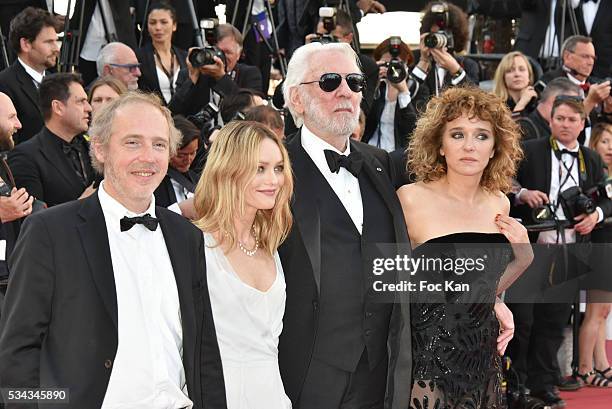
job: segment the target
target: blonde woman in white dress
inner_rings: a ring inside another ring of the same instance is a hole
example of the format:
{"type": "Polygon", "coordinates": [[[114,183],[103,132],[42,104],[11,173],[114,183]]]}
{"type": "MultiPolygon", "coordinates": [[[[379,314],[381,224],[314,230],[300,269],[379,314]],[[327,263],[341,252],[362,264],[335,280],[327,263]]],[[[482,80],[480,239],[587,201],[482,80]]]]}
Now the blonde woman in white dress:
{"type": "Polygon", "coordinates": [[[208,155],[207,162],[195,192],[196,225],[204,232],[206,246],[205,253],[209,292],[223,367],[228,409],[290,409],[292,404],[285,393],[278,366],[278,339],[281,332],[286,298],[284,276],[277,249],[290,230],[292,219],[289,205],[293,184],[289,160],[283,144],[269,128],[259,123],[244,121],[235,121],[225,126],[220,132],[208,155]]]}

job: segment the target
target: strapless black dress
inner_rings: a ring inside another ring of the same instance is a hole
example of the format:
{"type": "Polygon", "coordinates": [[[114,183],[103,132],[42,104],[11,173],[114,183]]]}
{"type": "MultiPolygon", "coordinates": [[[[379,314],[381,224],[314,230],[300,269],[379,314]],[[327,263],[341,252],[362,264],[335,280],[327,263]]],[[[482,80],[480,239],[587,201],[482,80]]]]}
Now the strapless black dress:
{"type": "Polygon", "coordinates": [[[413,257],[424,257],[458,258],[481,257],[485,260],[483,271],[464,273],[458,276],[456,272],[447,270],[429,271],[426,277],[427,281],[442,281],[453,280],[470,286],[469,291],[452,290],[446,289],[437,293],[420,293],[413,297],[414,302],[411,307],[412,348],[413,358],[413,380],[410,409],[447,409],[506,408],[505,397],[502,391],[501,361],[496,348],[499,325],[494,312],[495,295],[498,282],[513,254],[508,242],[503,234],[491,233],[455,233],[430,240],[414,250],[413,257]]]}

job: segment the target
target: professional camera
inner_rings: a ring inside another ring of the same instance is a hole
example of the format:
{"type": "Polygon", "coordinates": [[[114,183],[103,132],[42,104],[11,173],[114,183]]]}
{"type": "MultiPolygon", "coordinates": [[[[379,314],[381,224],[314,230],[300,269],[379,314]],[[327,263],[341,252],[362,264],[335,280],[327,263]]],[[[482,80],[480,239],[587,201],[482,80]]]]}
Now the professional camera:
{"type": "MultiPolygon", "coordinates": [[[[11,195],[12,188],[7,184],[0,177],[0,196],[8,197],[12,196],[11,195]]],[[[36,212],[43,209],[47,207],[46,203],[42,201],[35,198],[32,204],[32,213],[36,212]]]]}
{"type": "Polygon", "coordinates": [[[338,42],[337,41],[337,40],[333,35],[329,34],[318,34],[313,38],[309,41],[314,42],[319,42],[323,44],[334,43],[338,42]]]}
{"type": "Polygon", "coordinates": [[[192,66],[196,68],[207,65],[211,65],[215,64],[214,59],[215,56],[219,58],[223,61],[224,66],[227,64],[225,54],[215,46],[217,42],[217,38],[216,29],[218,25],[218,21],[215,19],[206,19],[201,21],[201,27],[204,31],[205,36],[206,46],[201,48],[194,48],[189,54],[188,58],[192,66]]]}
{"type": "Polygon", "coordinates": [[[218,106],[212,102],[210,102],[197,113],[186,118],[195,124],[194,125],[201,130],[201,135],[203,139],[207,140],[209,136],[216,127],[217,123],[217,119],[219,115],[220,110],[218,106]]]}
{"type": "Polygon", "coordinates": [[[399,57],[400,55],[401,37],[397,36],[392,36],[389,40],[389,52],[391,56],[391,60],[385,64],[387,67],[387,78],[390,82],[395,83],[399,83],[405,80],[407,76],[407,72],[406,65],[399,57]]]}
{"type": "Polygon", "coordinates": [[[594,200],[583,192],[581,188],[577,186],[574,186],[567,189],[559,194],[559,201],[567,220],[573,223],[576,223],[575,217],[581,214],[590,214],[596,211],[596,204],[594,200]]]}
{"type": "Polygon", "coordinates": [[[454,38],[452,33],[449,29],[449,16],[448,5],[444,2],[434,2],[431,6],[430,11],[434,18],[434,24],[440,29],[436,32],[429,32],[424,38],[424,45],[429,48],[443,49],[445,46],[450,53],[454,50],[454,38]]]}
{"type": "Polygon", "coordinates": [[[585,194],[592,199],[595,203],[599,203],[601,200],[608,199],[612,199],[612,180],[607,180],[604,182],[600,183],[586,191],[585,194]]]}
{"type": "Polygon", "coordinates": [[[336,13],[336,7],[319,7],[319,16],[322,21],[324,29],[329,33],[335,30],[336,26],[336,18],[335,20],[336,13]]]}

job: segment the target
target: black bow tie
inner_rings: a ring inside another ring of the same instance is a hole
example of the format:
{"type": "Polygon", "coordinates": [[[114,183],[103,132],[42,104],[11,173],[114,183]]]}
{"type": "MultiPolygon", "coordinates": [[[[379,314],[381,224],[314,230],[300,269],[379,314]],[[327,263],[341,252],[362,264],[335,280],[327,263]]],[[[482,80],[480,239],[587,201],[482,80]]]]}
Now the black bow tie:
{"type": "Polygon", "coordinates": [[[589,3],[587,2],[591,1],[596,4],[597,4],[598,0],[583,0],[584,3],[589,3]]]}
{"type": "Polygon", "coordinates": [[[578,157],[578,151],[571,151],[566,149],[562,149],[561,152],[562,156],[563,154],[567,154],[576,158],[578,157]]]}
{"type": "Polygon", "coordinates": [[[70,142],[66,142],[62,144],[62,149],[65,154],[69,154],[73,151],[77,153],[81,153],[80,146],[80,141],[77,136],[70,142]]]}
{"type": "Polygon", "coordinates": [[[329,168],[332,173],[338,173],[340,168],[340,167],[344,167],[352,174],[357,178],[362,168],[363,163],[363,159],[362,155],[358,152],[352,152],[347,156],[338,154],[337,152],[330,150],[324,150],[325,157],[328,164],[329,168]]]}
{"type": "Polygon", "coordinates": [[[129,230],[136,224],[141,224],[151,231],[155,231],[159,223],[158,219],[153,217],[149,214],[146,214],[142,216],[132,217],[123,217],[120,221],[120,228],[121,232],[129,230]]]}

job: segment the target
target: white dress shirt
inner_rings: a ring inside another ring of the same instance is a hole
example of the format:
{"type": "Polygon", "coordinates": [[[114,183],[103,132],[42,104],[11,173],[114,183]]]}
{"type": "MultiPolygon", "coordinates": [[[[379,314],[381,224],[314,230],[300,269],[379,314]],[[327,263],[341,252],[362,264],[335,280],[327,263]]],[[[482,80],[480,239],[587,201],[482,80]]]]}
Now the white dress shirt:
{"type": "Polygon", "coordinates": [[[601,0],[596,3],[591,1],[592,2],[582,2],[582,9],[583,19],[587,33],[587,35],[590,35],[592,28],[599,6],[601,2],[607,0],[601,0]]]}
{"type": "Polygon", "coordinates": [[[45,73],[45,70],[41,73],[37,71],[33,68],[26,64],[22,59],[18,57],[18,60],[25,70],[27,74],[31,76],[35,86],[38,88],[44,77],[45,73]]]}
{"type": "MultiPolygon", "coordinates": [[[[125,216],[132,217],[136,216],[107,193],[102,182],[98,192],[107,230],[116,290],[118,313],[118,347],[102,409],[169,409],[190,408],[194,405],[188,397],[182,359],[183,345],[179,298],[173,270],[161,228],[151,231],[139,223],[126,232],[120,232],[120,219],[125,216]]],[[[154,196],[146,213],[155,216],[154,196]]]]}
{"type": "MultiPolygon", "coordinates": [[[[169,79],[164,70],[156,65],[156,72],[161,92],[167,104],[169,104],[172,97],[171,88],[171,84],[169,79]]],[[[176,81],[177,81],[180,69],[180,65],[174,72],[172,78],[172,89],[176,90],[176,81]]]]}
{"type": "Polygon", "coordinates": [[[116,35],[116,30],[112,13],[108,0],[100,0],[96,5],[94,12],[91,17],[87,32],[82,47],[80,57],[88,61],[96,61],[102,47],[107,44],[105,24],[108,31],[114,35],[116,35]],[[104,17],[101,11],[101,6],[105,11],[106,20],[103,20],[104,17]]]}
{"type": "MultiPolygon", "coordinates": [[[[579,159],[567,154],[561,154],[561,161],[557,159],[554,150],[551,149],[551,182],[549,194],[549,200],[551,204],[557,205],[559,193],[566,190],[571,187],[579,186],[579,159]],[[568,168],[570,171],[571,177],[568,177],[568,168]]],[[[539,234],[538,239],[538,243],[560,243],[561,239],[557,240],[557,231],[546,231],[539,234]]],[[[576,239],[576,234],[574,229],[565,229],[566,243],[575,243],[576,239]]],[[[562,207],[558,205],[556,211],[556,215],[559,220],[568,220],[564,213],[562,207]]],[[[560,151],[566,149],[572,152],[579,152],[579,145],[572,149],[566,147],[557,140],[557,144],[560,151]]],[[[597,206],[598,222],[603,220],[603,212],[601,208],[597,206]]]]}
{"type": "Polygon", "coordinates": [[[390,86],[388,83],[385,89],[385,104],[380,119],[379,124],[373,136],[369,139],[368,144],[375,146],[388,152],[392,152],[396,149],[395,142],[395,112],[397,104],[399,104],[399,108],[402,109],[406,108],[411,101],[411,97],[409,92],[398,93],[397,100],[393,101],[390,100],[388,95],[390,86]]]}
{"type": "Polygon", "coordinates": [[[308,155],[313,161],[343,205],[360,234],[362,233],[363,223],[363,207],[359,183],[358,179],[354,176],[344,167],[340,167],[338,173],[331,173],[325,157],[324,150],[329,149],[347,157],[350,153],[350,144],[347,139],[347,147],[345,151],[341,152],[334,147],[315,135],[304,125],[301,129],[301,142],[303,147],[308,155]]]}

